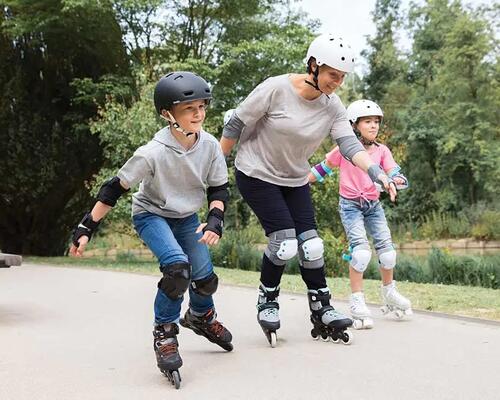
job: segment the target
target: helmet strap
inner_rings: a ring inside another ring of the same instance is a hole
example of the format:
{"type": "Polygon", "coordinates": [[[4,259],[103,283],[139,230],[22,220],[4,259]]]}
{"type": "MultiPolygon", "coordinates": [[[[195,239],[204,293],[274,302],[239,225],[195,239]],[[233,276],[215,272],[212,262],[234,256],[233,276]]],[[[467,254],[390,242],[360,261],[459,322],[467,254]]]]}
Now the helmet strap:
{"type": "Polygon", "coordinates": [[[172,124],[172,125],[175,129],[183,134],[187,137],[189,137],[191,135],[196,134],[197,136],[197,132],[193,132],[187,131],[180,126],[180,125],[172,115],[169,110],[168,112],[167,110],[168,118],[162,115],[160,116],[168,122],[172,124]]]}
{"type": "MultiPolygon", "coordinates": [[[[305,83],[311,86],[329,98],[330,98],[330,96],[326,94],[319,88],[318,82],[319,68],[321,68],[317,65],[316,64],[316,69],[313,71],[312,71],[313,75],[313,79],[314,83],[309,81],[310,80],[305,79],[305,83]]],[[[310,68],[311,71],[312,69],[311,65],[310,68]]]]}
{"type": "Polygon", "coordinates": [[[354,131],[358,139],[363,145],[368,146],[375,144],[378,148],[379,144],[375,141],[370,141],[363,137],[361,133],[357,128],[353,128],[354,131]]]}

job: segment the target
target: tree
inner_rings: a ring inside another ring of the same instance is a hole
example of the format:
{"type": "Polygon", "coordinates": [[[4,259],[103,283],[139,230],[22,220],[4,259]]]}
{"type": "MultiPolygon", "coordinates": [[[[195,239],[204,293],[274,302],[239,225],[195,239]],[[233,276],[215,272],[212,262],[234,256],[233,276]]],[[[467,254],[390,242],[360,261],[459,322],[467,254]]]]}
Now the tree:
{"type": "Polygon", "coordinates": [[[406,170],[412,184],[412,196],[407,199],[407,205],[415,217],[423,216],[433,210],[458,212],[480,201],[493,201],[498,194],[499,181],[498,114],[498,56],[493,35],[487,22],[481,14],[463,9],[459,2],[451,2],[444,0],[429,0],[425,6],[412,8],[412,22],[414,43],[409,77],[412,88],[412,94],[402,114],[404,129],[400,136],[407,146],[406,170]]]}
{"type": "MultiPolygon", "coordinates": [[[[127,57],[122,45],[120,30],[111,8],[103,3],[85,1],[40,0],[36,1],[8,0],[0,10],[0,140],[5,149],[4,158],[0,166],[2,181],[0,192],[0,246],[3,251],[27,254],[48,255],[62,254],[67,245],[68,233],[81,213],[84,204],[89,201],[86,183],[101,167],[102,155],[98,138],[90,134],[87,120],[97,112],[94,101],[102,92],[87,92],[87,99],[91,98],[93,102],[85,101],[85,95],[76,101],[77,83],[88,77],[94,84],[94,88],[103,89],[112,79],[111,74],[128,75],[127,57]]],[[[86,88],[92,87],[87,81],[86,88]]]]}

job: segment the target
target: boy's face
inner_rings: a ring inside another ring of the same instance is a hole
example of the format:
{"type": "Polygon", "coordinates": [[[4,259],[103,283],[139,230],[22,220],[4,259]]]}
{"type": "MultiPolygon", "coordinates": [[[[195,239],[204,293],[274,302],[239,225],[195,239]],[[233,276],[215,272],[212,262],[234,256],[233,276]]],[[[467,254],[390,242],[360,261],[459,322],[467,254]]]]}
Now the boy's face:
{"type": "Polygon", "coordinates": [[[320,68],[318,79],[318,85],[323,93],[329,95],[333,93],[337,88],[341,86],[344,80],[346,73],[336,69],[324,64],[320,68]]]}
{"type": "Polygon", "coordinates": [[[358,130],[364,138],[370,141],[375,141],[376,138],[379,131],[380,125],[380,116],[368,116],[366,117],[361,117],[357,123],[356,126],[358,130]]]}
{"type": "Polygon", "coordinates": [[[198,132],[200,131],[206,115],[206,109],[207,105],[205,100],[195,100],[193,101],[180,103],[173,106],[171,112],[173,116],[183,129],[190,132],[198,132]]]}

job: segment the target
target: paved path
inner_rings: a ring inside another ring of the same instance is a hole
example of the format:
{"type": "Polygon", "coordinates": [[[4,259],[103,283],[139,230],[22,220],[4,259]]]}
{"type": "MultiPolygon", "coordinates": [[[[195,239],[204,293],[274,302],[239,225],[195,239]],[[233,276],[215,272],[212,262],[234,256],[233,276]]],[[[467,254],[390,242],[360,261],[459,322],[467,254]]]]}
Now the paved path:
{"type": "MultiPolygon", "coordinates": [[[[143,275],[81,269],[27,265],[0,270],[0,400],[137,399],[277,399],[281,400],[304,399],[482,399],[500,399],[500,326],[418,314],[410,321],[399,322],[383,317],[375,310],[375,330],[355,332],[355,343],[351,346],[311,340],[306,297],[301,295],[281,295],[282,324],[277,348],[271,350],[255,319],[256,290],[222,285],[216,297],[220,317],[233,331],[235,350],[229,354],[183,328],[180,335],[181,351],[185,365],[181,368],[182,388],[177,392],[156,369],[151,337],[152,305],[157,277],[143,275]]],[[[338,307],[345,312],[346,304],[338,302],[338,307]]]]}

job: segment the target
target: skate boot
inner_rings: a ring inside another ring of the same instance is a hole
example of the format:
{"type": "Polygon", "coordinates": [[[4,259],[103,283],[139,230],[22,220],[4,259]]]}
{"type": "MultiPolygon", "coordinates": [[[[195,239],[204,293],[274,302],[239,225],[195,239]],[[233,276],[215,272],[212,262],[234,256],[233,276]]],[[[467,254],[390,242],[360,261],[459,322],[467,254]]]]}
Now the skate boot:
{"type": "Polygon", "coordinates": [[[353,325],[354,329],[369,329],[373,328],[373,320],[371,317],[371,312],[366,305],[364,296],[363,292],[356,292],[351,294],[350,301],[350,311],[353,321],[353,325]]]}
{"type": "Polygon", "coordinates": [[[180,324],[184,327],[192,330],[197,334],[203,336],[209,340],[209,341],[218,345],[226,351],[233,351],[232,339],[232,335],[228,329],[226,328],[216,319],[217,315],[214,309],[211,309],[203,315],[199,316],[194,315],[192,311],[188,309],[183,318],[180,319],[180,324]]]}
{"type": "Polygon", "coordinates": [[[276,347],[277,338],[276,331],[280,328],[279,309],[279,304],[277,300],[280,290],[279,286],[272,288],[268,288],[261,284],[259,287],[259,293],[257,307],[258,312],[257,315],[257,319],[272,348],[276,347]]]}
{"type": "Polygon", "coordinates": [[[154,340],[153,344],[158,366],[160,370],[178,390],[180,386],[181,378],[178,370],[183,364],[182,360],[178,351],[178,342],[176,337],[179,332],[178,324],[173,323],[166,324],[155,326],[153,332],[154,340]]]}
{"type": "Polygon", "coordinates": [[[388,312],[393,312],[397,319],[401,319],[405,316],[411,316],[413,313],[411,307],[411,301],[399,293],[394,280],[388,285],[381,287],[381,296],[383,304],[381,310],[384,315],[390,313],[388,312]]]}
{"type": "Polygon", "coordinates": [[[328,288],[315,290],[308,290],[308,294],[309,306],[311,311],[311,315],[310,319],[313,325],[311,332],[311,336],[316,340],[321,337],[323,341],[327,341],[331,339],[335,344],[341,340],[344,344],[352,344],[353,336],[352,332],[348,329],[353,323],[351,319],[334,309],[330,304],[331,295],[328,288]]]}

